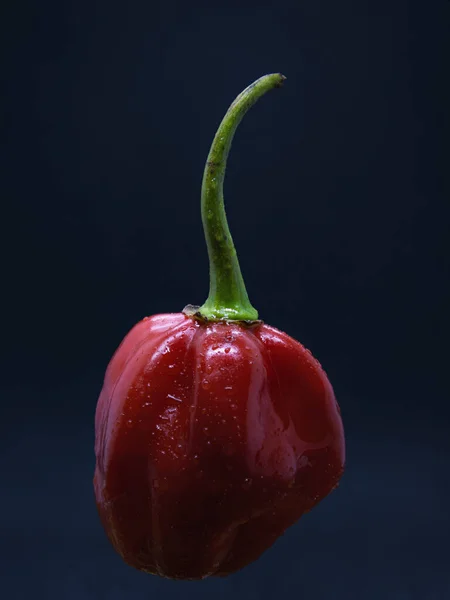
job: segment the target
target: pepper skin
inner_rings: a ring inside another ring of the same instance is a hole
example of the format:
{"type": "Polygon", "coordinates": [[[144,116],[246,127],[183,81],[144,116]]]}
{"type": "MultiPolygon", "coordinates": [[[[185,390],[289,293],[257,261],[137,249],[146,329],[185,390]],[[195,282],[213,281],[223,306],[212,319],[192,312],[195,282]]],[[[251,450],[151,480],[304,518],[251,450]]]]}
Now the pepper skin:
{"type": "Polygon", "coordinates": [[[138,323],[125,338],[109,365],[96,414],[96,455],[95,490],[101,519],[113,545],[127,563],[139,569],[172,578],[193,579],[214,575],[228,575],[258,558],[283,532],[336,486],[343,469],[344,453],[342,424],[332,388],[321,366],[301,344],[272,327],[260,323],[251,327],[234,323],[205,323],[183,314],[156,315],[138,323]]]}
{"type": "Polygon", "coordinates": [[[222,189],[227,157],[237,125],[251,106],[266,92],[282,84],[284,77],[278,73],[262,77],[237,96],[220,125],[209,153],[203,177],[201,211],[210,264],[210,292],[202,307],[187,306],[182,313],[162,314],[143,319],[126,336],[108,366],[95,417],[95,442],[96,464],[94,482],[96,501],[102,524],[114,548],[129,565],[146,572],[176,579],[200,579],[210,576],[227,576],[256,560],[288,528],[336,487],[344,469],[345,449],[343,426],[333,389],[319,363],[298,341],[258,320],[258,314],[249,301],[225,215],[222,189]]]}

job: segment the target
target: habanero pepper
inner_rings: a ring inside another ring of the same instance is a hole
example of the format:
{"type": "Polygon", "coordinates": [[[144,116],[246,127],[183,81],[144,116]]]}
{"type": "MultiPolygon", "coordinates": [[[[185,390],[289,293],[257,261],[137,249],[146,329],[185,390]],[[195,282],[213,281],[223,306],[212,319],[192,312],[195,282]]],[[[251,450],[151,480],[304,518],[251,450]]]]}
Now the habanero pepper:
{"type": "Polygon", "coordinates": [[[157,315],[141,320],[125,337],[108,366],[95,417],[95,442],[96,464],[94,482],[96,501],[101,521],[114,548],[129,565],[146,572],[176,579],[200,579],[211,575],[226,576],[256,560],[286,530],[337,486],[344,469],[345,449],[343,426],[333,390],[320,364],[305,347],[286,334],[258,320],[258,314],[249,301],[224,211],[223,184],[227,157],[236,128],[249,108],[266,92],[281,85],[285,78],[280,74],[269,74],[257,80],[237,97],[222,120],[211,147],[203,175],[201,208],[210,264],[210,293],[202,307],[187,306],[182,313],[157,315]]]}

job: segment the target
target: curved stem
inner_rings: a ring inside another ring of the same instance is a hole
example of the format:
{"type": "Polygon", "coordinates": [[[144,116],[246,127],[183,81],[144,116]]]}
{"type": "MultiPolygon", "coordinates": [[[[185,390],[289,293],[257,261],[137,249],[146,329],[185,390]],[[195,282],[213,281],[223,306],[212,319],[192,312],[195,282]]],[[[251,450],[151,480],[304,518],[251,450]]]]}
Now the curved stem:
{"type": "Polygon", "coordinates": [[[223,192],[223,184],[227,159],[235,132],[243,117],[262,95],[276,87],[280,87],[286,78],[278,73],[263,76],[248,87],[234,100],[218,128],[209,153],[204,172],[202,185],[201,204],[202,218],[210,265],[210,289],[208,298],[198,311],[209,320],[257,320],[258,314],[249,301],[232,238],[229,230],[224,207],[223,192]]]}

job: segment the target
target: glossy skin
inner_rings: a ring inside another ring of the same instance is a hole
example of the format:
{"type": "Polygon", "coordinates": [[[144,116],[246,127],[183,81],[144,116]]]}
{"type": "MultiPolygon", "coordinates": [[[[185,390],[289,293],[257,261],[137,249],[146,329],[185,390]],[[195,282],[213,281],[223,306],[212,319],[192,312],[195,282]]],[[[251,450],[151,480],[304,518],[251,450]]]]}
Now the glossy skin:
{"type": "Polygon", "coordinates": [[[336,487],[344,467],[344,437],[340,413],[330,383],[321,367],[308,350],[284,333],[264,324],[249,327],[238,323],[204,323],[181,313],[152,316],[138,323],[125,338],[108,367],[96,414],[96,466],[94,482],[97,505],[103,525],[114,547],[127,563],[141,570],[172,578],[189,579],[228,575],[255,560],[291,525],[336,487]]]}

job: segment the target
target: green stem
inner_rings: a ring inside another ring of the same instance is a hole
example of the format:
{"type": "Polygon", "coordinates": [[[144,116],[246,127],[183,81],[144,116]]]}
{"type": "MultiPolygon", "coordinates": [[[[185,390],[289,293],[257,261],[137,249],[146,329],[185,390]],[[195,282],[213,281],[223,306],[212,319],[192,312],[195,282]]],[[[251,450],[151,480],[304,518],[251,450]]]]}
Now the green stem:
{"type": "Polygon", "coordinates": [[[249,301],[232,238],[229,229],[224,208],[223,185],[227,159],[235,132],[243,117],[262,95],[276,87],[280,87],[286,78],[278,73],[263,76],[248,87],[234,100],[218,128],[209,153],[204,172],[202,185],[201,204],[202,218],[210,265],[210,289],[208,298],[199,311],[202,316],[209,320],[242,320],[249,321],[258,319],[258,314],[249,301]]]}

